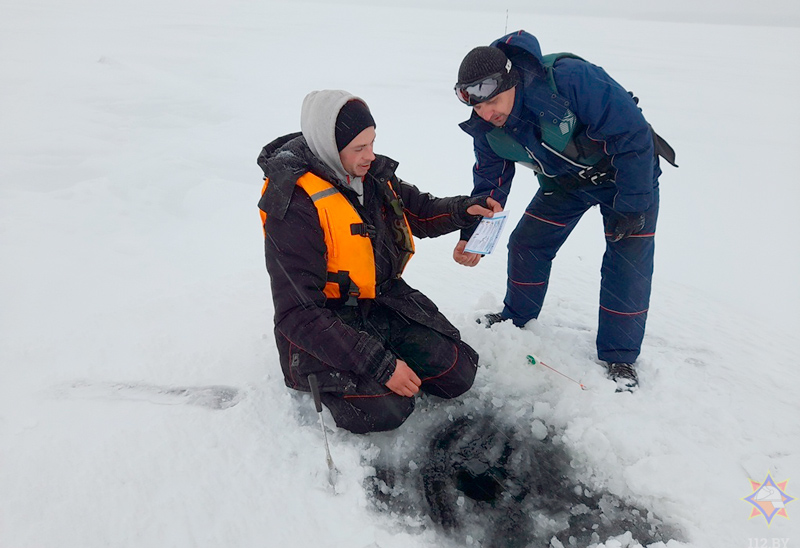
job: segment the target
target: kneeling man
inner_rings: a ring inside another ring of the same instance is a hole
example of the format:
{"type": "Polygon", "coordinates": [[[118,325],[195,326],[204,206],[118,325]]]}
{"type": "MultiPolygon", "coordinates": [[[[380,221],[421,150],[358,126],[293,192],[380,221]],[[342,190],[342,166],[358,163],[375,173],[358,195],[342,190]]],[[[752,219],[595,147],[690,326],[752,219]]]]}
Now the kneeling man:
{"type": "Polygon", "coordinates": [[[399,179],[395,174],[397,163],[388,157],[373,154],[376,124],[364,100],[343,91],[327,90],[309,93],[302,104],[301,132],[283,136],[263,148],[258,160],[266,178],[259,206],[264,226],[266,265],[270,276],[274,307],[275,335],[286,385],[291,388],[308,392],[308,374],[317,375],[323,403],[329,408],[338,426],[356,433],[390,430],[399,427],[414,410],[414,396],[419,390],[443,398],[455,398],[472,387],[479,356],[461,339],[458,331],[426,296],[409,286],[400,276],[414,252],[414,238],[435,237],[476,224],[480,218],[501,210],[500,204],[491,198],[462,196],[438,199],[399,179]]]}

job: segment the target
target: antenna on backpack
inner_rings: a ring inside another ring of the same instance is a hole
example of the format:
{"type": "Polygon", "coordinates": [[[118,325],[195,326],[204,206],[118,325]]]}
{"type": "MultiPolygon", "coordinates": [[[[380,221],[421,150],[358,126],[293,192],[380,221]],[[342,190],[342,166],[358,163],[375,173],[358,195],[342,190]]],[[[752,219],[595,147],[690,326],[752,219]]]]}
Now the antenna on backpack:
{"type": "Polygon", "coordinates": [[[509,11],[507,8],[506,13],[506,19],[505,26],[504,35],[507,34],[508,24],[508,15],[509,11]]]}

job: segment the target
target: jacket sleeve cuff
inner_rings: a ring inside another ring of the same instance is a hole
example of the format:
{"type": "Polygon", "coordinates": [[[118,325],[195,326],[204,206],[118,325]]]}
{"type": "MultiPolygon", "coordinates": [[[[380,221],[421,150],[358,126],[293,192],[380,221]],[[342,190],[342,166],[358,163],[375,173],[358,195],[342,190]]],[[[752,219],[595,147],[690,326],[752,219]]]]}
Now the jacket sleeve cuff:
{"type": "Polygon", "coordinates": [[[390,351],[386,351],[382,359],[377,364],[375,368],[371,372],[372,377],[376,379],[381,385],[385,385],[393,375],[396,367],[396,358],[390,351]]]}
{"type": "Polygon", "coordinates": [[[474,232],[474,228],[482,217],[481,215],[474,215],[467,213],[467,209],[473,205],[479,205],[486,207],[486,196],[479,196],[477,197],[465,197],[455,202],[455,211],[453,211],[453,219],[458,228],[463,229],[472,229],[474,232]]]}
{"type": "Polygon", "coordinates": [[[472,236],[477,228],[478,224],[477,222],[470,226],[471,227],[463,228],[460,232],[460,240],[468,241],[472,236]]]}

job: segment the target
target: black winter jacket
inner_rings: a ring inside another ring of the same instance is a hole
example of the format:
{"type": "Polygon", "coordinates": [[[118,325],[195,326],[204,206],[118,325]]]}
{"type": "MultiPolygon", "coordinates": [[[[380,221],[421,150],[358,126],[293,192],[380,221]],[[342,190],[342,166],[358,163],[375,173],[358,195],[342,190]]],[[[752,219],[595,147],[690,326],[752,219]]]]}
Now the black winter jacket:
{"type": "MultiPolygon", "coordinates": [[[[360,204],[356,193],[337,178],[329,168],[312,154],[301,134],[295,133],[276,139],[262,150],[257,162],[270,182],[258,205],[267,215],[265,225],[265,256],[273,294],[275,334],[286,384],[291,387],[307,390],[306,376],[312,372],[336,370],[371,376],[381,383],[388,381],[394,371],[396,357],[378,340],[357,328],[353,307],[345,306],[343,300],[327,298],[323,291],[327,278],[326,245],[315,206],[303,189],[296,185],[297,178],[310,172],[334,184],[355,208],[364,221],[376,227],[376,235],[372,239],[379,290],[375,301],[394,310],[408,319],[429,327],[450,338],[460,339],[459,333],[425,295],[407,285],[399,276],[399,259],[401,255],[391,229],[392,215],[388,201],[378,185],[388,179],[399,196],[414,236],[422,238],[439,236],[475,224],[479,218],[466,213],[466,208],[476,201],[466,196],[436,198],[397,178],[395,172],[398,163],[384,156],[377,156],[364,180],[364,206],[360,204]]],[[[347,374],[337,386],[337,374],[320,377],[331,384],[320,389],[347,392],[347,374]]],[[[368,314],[373,300],[361,299],[359,303],[360,315],[368,314]]]]}

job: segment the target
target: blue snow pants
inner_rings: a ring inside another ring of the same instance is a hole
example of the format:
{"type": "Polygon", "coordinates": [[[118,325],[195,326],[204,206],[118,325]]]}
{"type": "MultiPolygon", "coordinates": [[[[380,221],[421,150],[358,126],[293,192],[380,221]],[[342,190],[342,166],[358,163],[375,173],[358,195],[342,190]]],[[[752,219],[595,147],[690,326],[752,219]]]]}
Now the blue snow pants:
{"type": "MultiPolygon", "coordinates": [[[[545,193],[540,189],[531,201],[519,223],[511,235],[508,246],[509,251],[507,288],[502,315],[520,326],[539,316],[547,290],[552,261],[560,248],[585,212],[594,205],[599,205],[607,237],[609,222],[614,214],[611,205],[617,190],[613,183],[581,190],[545,193]]],[[[654,239],[659,205],[658,190],[656,186],[653,205],[645,212],[645,227],[640,233],[616,242],[606,241],[607,245],[602,264],[598,333],[596,341],[599,360],[603,361],[633,363],[639,355],[644,334],[650,296],[654,254],[654,239]]]]}

